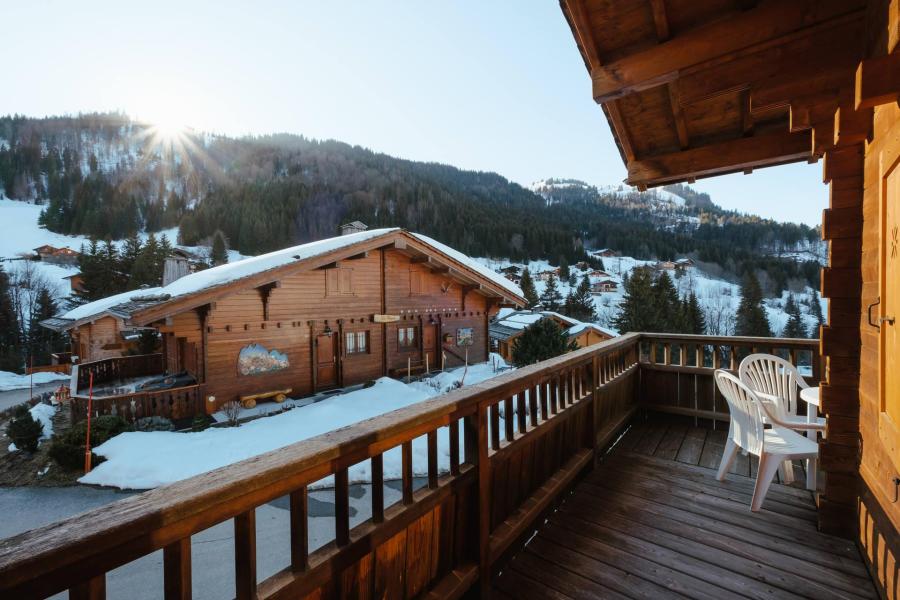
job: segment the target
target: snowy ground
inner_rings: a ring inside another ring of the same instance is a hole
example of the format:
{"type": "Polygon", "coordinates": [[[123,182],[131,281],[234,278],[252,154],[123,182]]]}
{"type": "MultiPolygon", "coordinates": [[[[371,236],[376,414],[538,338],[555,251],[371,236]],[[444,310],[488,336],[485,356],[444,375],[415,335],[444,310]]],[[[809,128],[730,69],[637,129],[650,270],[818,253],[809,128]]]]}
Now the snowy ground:
{"type": "Polygon", "coordinates": [[[0,371],[0,391],[5,391],[28,388],[33,384],[34,386],[71,379],[69,375],[57,373],[45,372],[36,373],[32,376],[26,375],[21,375],[4,371],[0,371]]]}
{"type": "MultiPolygon", "coordinates": [[[[211,428],[201,432],[184,433],[168,432],[131,432],[120,434],[93,450],[108,459],[78,481],[82,483],[109,486],[125,489],[146,489],[173,482],[289,445],[293,443],[438,396],[462,379],[465,386],[496,376],[495,365],[505,366],[499,356],[493,355],[492,361],[440,373],[428,380],[406,384],[390,378],[379,378],[373,386],[341,394],[272,416],[251,421],[236,428],[211,428]]],[[[427,448],[424,436],[413,442],[413,465],[415,475],[427,474],[427,448]]],[[[400,478],[401,473],[400,448],[396,448],[384,454],[384,479],[400,478]]],[[[439,468],[449,470],[449,432],[444,427],[439,433],[439,468]]],[[[365,461],[350,468],[350,482],[370,482],[369,462],[365,461]]],[[[314,487],[331,486],[331,477],[317,483],[314,487]]]]}

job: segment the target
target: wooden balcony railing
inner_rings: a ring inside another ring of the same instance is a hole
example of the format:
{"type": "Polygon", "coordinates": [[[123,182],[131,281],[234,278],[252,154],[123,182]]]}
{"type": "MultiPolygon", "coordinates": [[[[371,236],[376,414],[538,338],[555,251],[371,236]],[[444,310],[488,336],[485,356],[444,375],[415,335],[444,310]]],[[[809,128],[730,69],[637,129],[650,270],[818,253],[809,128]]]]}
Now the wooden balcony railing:
{"type": "MultiPolygon", "coordinates": [[[[130,421],[149,416],[159,416],[174,420],[186,419],[205,414],[206,384],[198,384],[189,386],[164,390],[138,391],[92,398],[91,407],[93,416],[116,414],[130,421]]],[[[83,389],[80,394],[71,397],[70,406],[73,423],[87,418],[88,397],[83,389]]]]}
{"type": "Polygon", "coordinates": [[[486,597],[491,574],[533,532],[533,526],[616,439],[644,399],[648,404],[694,410],[697,417],[713,417],[718,405],[683,399],[664,387],[671,384],[696,396],[700,379],[711,376],[712,367],[753,348],[775,347],[814,352],[814,342],[630,334],[507,374],[199,476],[141,494],[0,542],[0,597],[39,597],[70,589],[73,597],[104,598],[107,572],[162,548],[165,597],[191,597],[191,536],[223,521],[233,520],[235,593],[238,598],[407,597],[455,598],[477,585],[486,597]],[[289,497],[290,566],[257,584],[256,508],[283,496],[289,497]],[[328,476],[334,478],[335,540],[309,552],[308,486],[328,476]],[[371,518],[350,528],[350,466],[367,462],[371,473],[371,518]],[[384,501],[384,452],[401,448],[402,500],[387,507],[384,501]],[[416,490],[413,474],[413,439],[427,439],[427,484],[416,490]],[[449,469],[439,472],[439,451],[449,453],[449,469]],[[658,391],[665,394],[661,401],[651,395],[658,391]]]}
{"type": "Polygon", "coordinates": [[[778,355],[797,366],[810,385],[818,385],[822,371],[818,339],[800,339],[704,336],[675,334],[642,334],[640,359],[641,371],[639,394],[642,407],[652,410],[690,416],[699,419],[729,422],[729,414],[726,401],[714,384],[713,375],[715,369],[721,368],[737,371],[740,361],[749,354],[760,352],[778,355]]]}
{"type": "Polygon", "coordinates": [[[86,395],[90,379],[92,373],[94,387],[101,385],[117,382],[131,378],[162,374],[164,369],[162,353],[141,355],[124,356],[83,363],[76,365],[77,371],[77,390],[86,395]]]}

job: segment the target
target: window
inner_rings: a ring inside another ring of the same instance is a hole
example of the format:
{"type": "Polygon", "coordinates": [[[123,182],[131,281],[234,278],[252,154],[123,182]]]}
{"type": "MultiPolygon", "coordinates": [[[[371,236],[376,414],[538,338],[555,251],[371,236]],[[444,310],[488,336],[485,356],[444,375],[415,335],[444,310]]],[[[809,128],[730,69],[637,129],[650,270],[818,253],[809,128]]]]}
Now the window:
{"type": "Polygon", "coordinates": [[[416,327],[402,327],[398,329],[398,346],[402,349],[410,349],[416,347],[416,327]]]}
{"type": "Polygon", "coordinates": [[[349,268],[334,268],[325,270],[326,276],[326,296],[349,295],[353,295],[353,270],[349,268]]]}
{"type": "Polygon", "coordinates": [[[410,295],[419,295],[423,293],[422,288],[422,277],[423,273],[419,271],[410,271],[410,295]]]}
{"type": "Polygon", "coordinates": [[[347,355],[356,354],[363,354],[368,352],[368,331],[360,331],[358,332],[347,332],[345,335],[345,352],[347,355]]]}

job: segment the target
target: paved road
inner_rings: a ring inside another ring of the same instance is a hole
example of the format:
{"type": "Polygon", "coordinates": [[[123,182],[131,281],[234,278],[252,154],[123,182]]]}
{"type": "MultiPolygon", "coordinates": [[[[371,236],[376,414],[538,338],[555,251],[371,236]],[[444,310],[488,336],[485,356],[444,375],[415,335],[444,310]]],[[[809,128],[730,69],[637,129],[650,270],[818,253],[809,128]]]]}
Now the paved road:
{"type": "MultiPolygon", "coordinates": [[[[29,400],[29,388],[0,392],[0,411],[2,411],[29,400]]],[[[51,392],[59,387],[60,382],[56,382],[38,385],[35,385],[33,392],[35,395],[45,392],[51,392]]]]}
{"type": "MultiPolygon", "coordinates": [[[[0,539],[8,537],[128,497],[131,493],[77,486],[57,488],[0,488],[0,539]]],[[[231,521],[226,521],[192,536],[193,597],[197,599],[234,597],[233,526],[231,521]]],[[[288,497],[283,497],[256,509],[258,580],[263,580],[289,565],[290,553],[288,497]]],[[[162,552],[158,551],[112,571],[107,576],[107,597],[146,600],[162,598],[162,552]]],[[[309,537],[310,551],[320,547],[334,538],[334,498],[332,489],[309,492],[309,537]]],[[[353,485],[350,491],[351,528],[371,516],[371,485],[353,485]]],[[[399,482],[388,482],[385,487],[385,504],[389,505],[402,499],[399,482]]],[[[416,487],[423,485],[425,480],[416,480],[416,487]]],[[[68,598],[64,592],[53,598],[68,598]]]]}

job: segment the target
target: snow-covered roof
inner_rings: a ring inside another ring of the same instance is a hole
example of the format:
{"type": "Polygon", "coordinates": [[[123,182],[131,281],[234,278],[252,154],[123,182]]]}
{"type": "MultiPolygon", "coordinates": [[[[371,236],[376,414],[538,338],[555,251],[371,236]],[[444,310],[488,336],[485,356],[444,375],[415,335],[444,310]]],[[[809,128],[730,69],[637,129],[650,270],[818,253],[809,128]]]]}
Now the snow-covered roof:
{"type": "Polygon", "coordinates": [[[538,312],[526,311],[511,311],[500,316],[491,323],[490,330],[491,336],[500,339],[508,339],[516,336],[527,327],[545,318],[553,318],[567,325],[567,335],[571,337],[579,334],[586,329],[592,329],[607,336],[614,337],[618,335],[616,331],[591,323],[583,322],[554,311],[542,311],[538,312]]]}
{"type": "Polygon", "coordinates": [[[501,288],[521,298],[524,295],[522,289],[517,285],[502,275],[497,273],[475,260],[460,252],[425,235],[416,233],[410,233],[416,238],[429,245],[470,269],[476,272],[501,288]]]}
{"type": "MultiPolygon", "coordinates": [[[[71,322],[94,318],[128,304],[137,302],[141,306],[130,306],[136,310],[149,305],[196,293],[209,288],[229,283],[296,262],[327,254],[359,243],[398,232],[400,228],[384,228],[357,232],[307,243],[221,265],[187,275],[165,286],[126,292],[79,306],[58,317],[71,322]]],[[[498,274],[458,251],[421,234],[411,233],[417,239],[482,276],[511,294],[522,297],[521,289],[503,276],[498,274]]]]}

